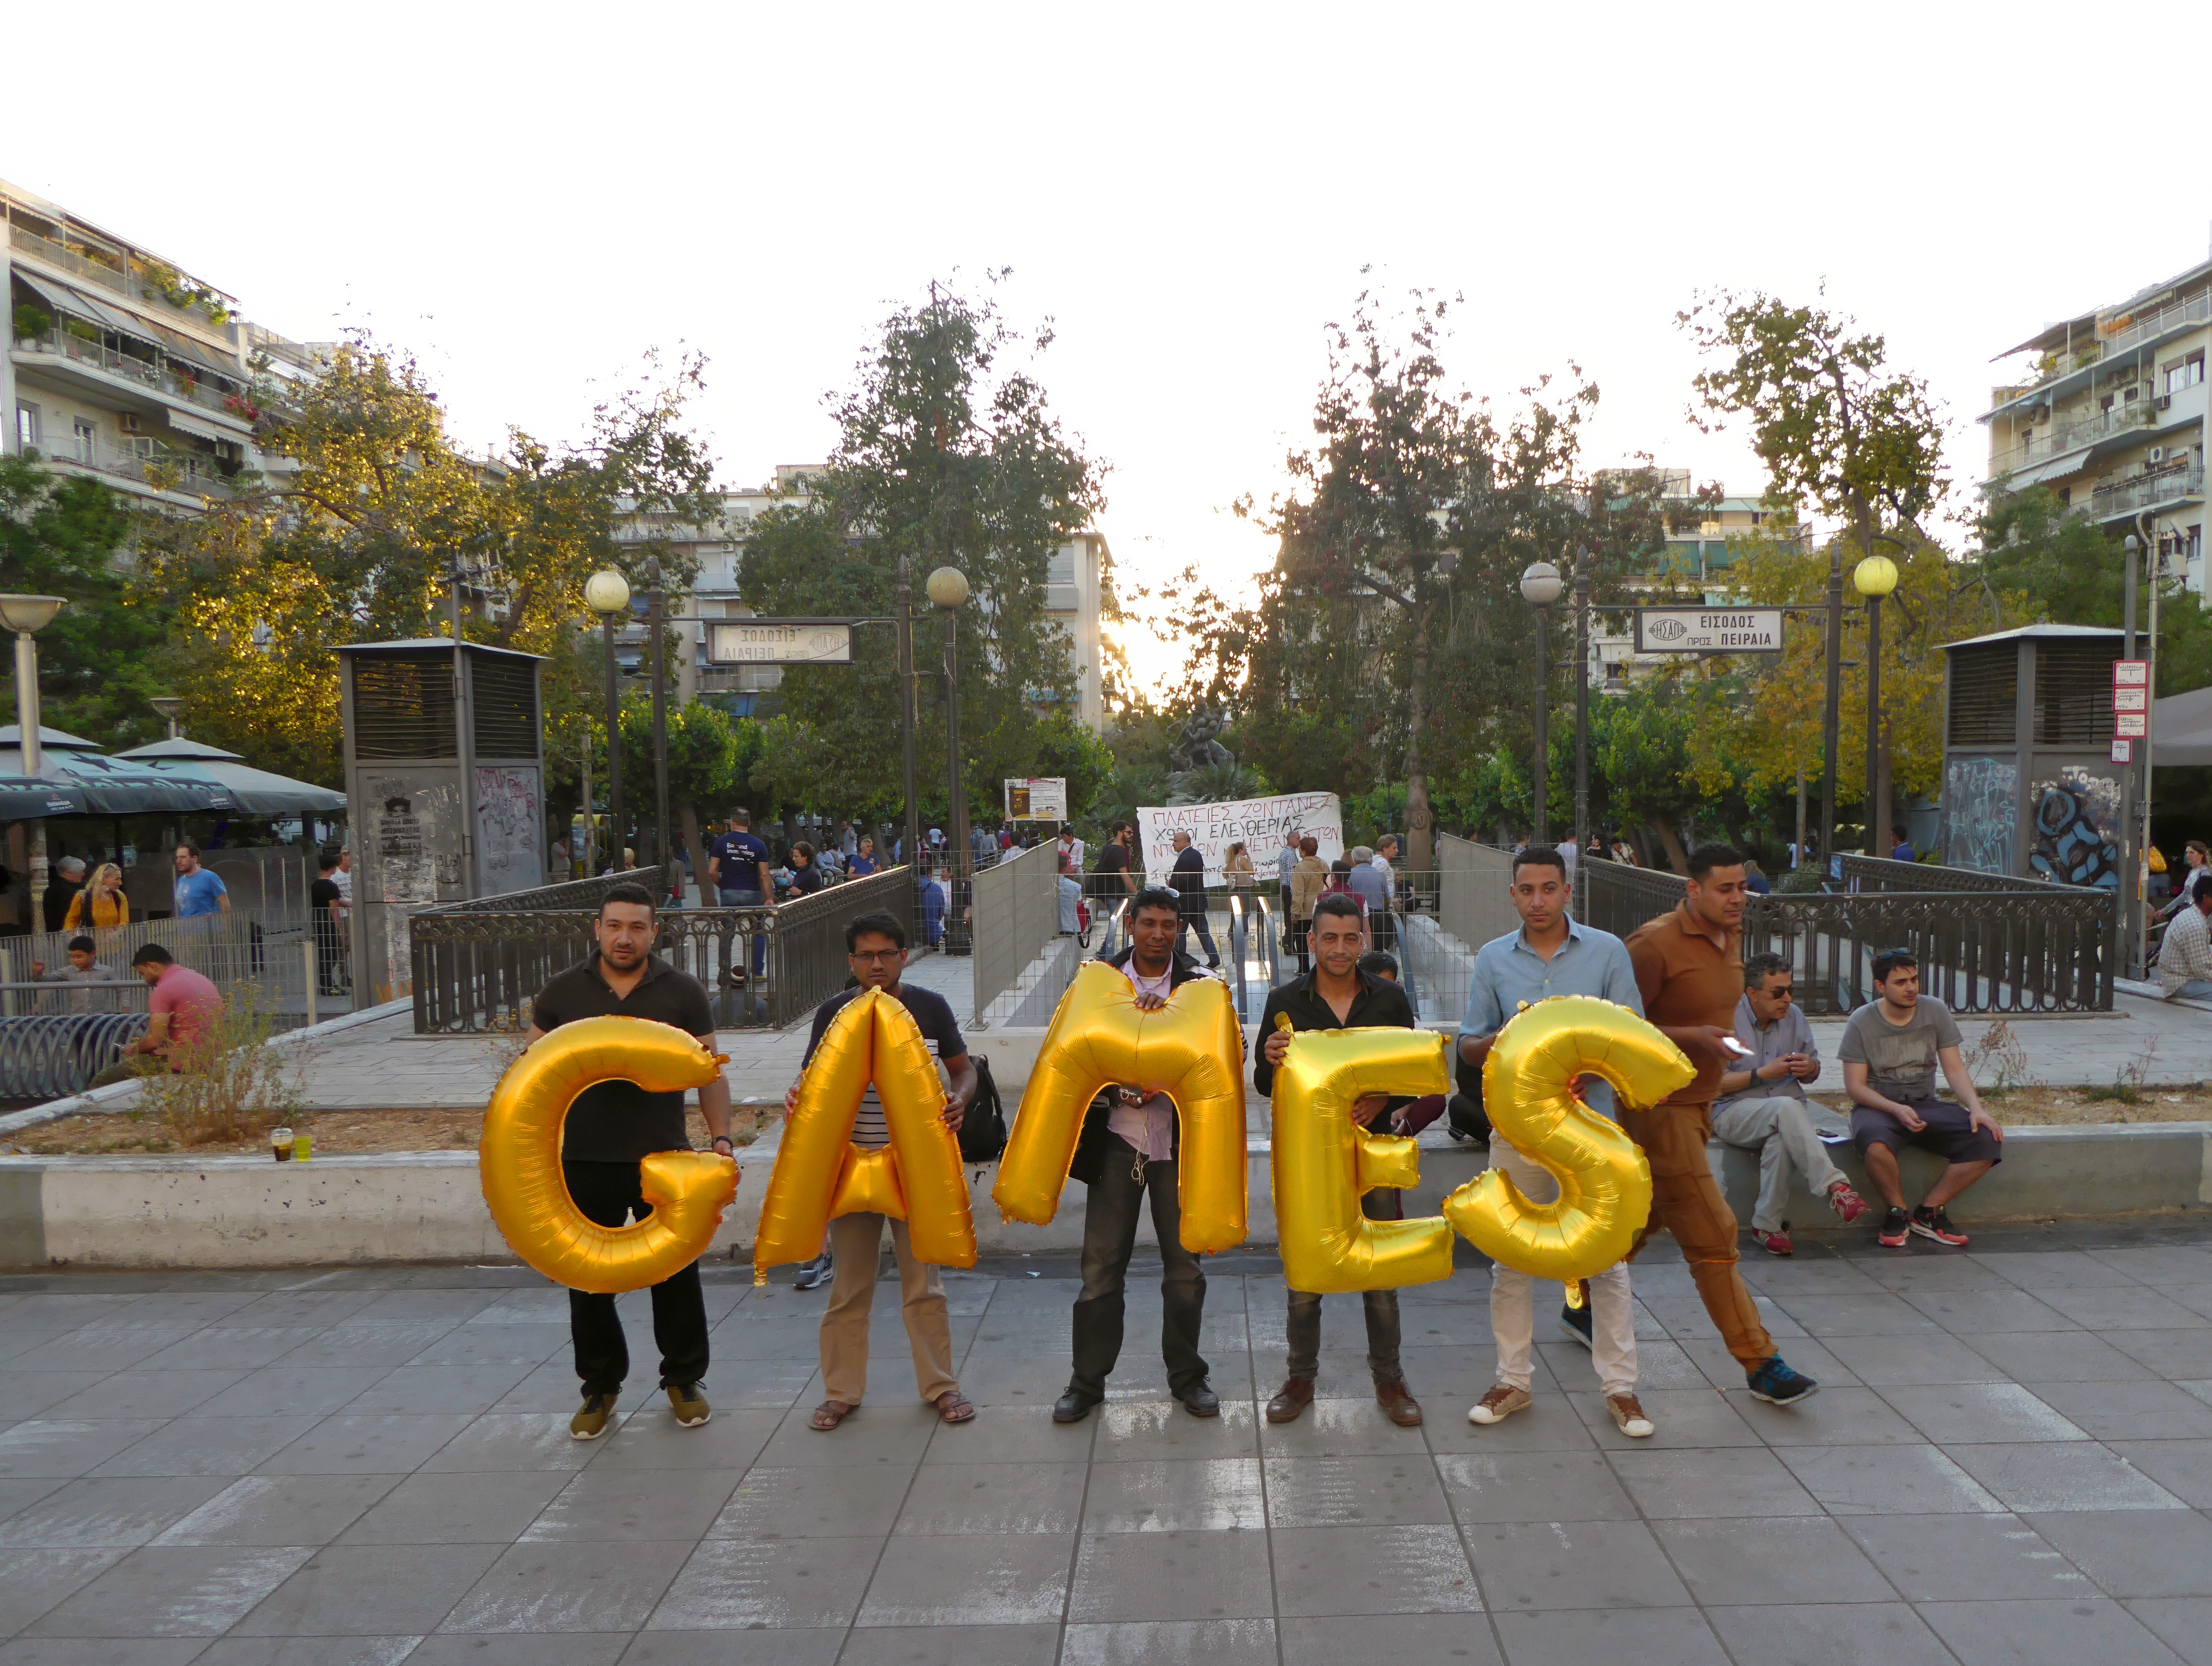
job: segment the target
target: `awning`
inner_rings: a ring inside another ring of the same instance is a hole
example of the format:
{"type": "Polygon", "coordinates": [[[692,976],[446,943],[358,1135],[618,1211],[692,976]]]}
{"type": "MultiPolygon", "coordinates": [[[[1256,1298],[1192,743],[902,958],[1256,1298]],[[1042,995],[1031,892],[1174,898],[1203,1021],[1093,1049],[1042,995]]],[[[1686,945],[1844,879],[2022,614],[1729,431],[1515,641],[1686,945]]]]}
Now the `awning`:
{"type": "MultiPolygon", "coordinates": [[[[168,812],[202,812],[233,809],[229,790],[213,779],[161,773],[145,766],[117,760],[93,751],[48,746],[41,754],[45,772],[40,781],[60,783],[81,803],[77,813],[129,815],[168,812]]],[[[10,745],[0,752],[0,777],[11,771],[21,776],[21,748],[10,745]]],[[[48,810],[39,814],[70,813],[48,810]]]]}
{"type": "Polygon", "coordinates": [[[2212,689],[2199,689],[2153,702],[2151,758],[2154,767],[2212,765],[2212,689]]]}
{"type": "Polygon", "coordinates": [[[185,739],[157,742],[117,755],[118,758],[171,776],[210,780],[228,790],[234,808],[249,814],[285,816],[335,812],[346,807],[345,794],[324,787],[253,768],[234,755],[185,739]]]}
{"type": "Polygon", "coordinates": [[[67,782],[48,778],[29,778],[18,774],[0,774],[0,821],[10,822],[84,813],[83,796],[67,782]]]}
{"type": "Polygon", "coordinates": [[[156,348],[173,357],[188,360],[204,369],[242,384],[246,379],[238,364],[192,340],[182,332],[124,311],[94,296],[17,268],[14,275],[51,306],[156,348]]]}
{"type": "Polygon", "coordinates": [[[167,422],[172,429],[207,440],[223,442],[237,443],[240,436],[234,431],[227,430],[209,421],[183,413],[172,408],[166,410],[167,422]]]}

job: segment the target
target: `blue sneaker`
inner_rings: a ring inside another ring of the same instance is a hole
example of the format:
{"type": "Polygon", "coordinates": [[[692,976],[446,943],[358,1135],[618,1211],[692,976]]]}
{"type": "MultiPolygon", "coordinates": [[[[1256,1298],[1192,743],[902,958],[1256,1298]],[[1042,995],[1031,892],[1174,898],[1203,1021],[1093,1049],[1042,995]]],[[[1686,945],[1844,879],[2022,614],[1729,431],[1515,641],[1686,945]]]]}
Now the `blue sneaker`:
{"type": "Polygon", "coordinates": [[[1810,1397],[1818,1389],[1818,1382],[1791,1369],[1778,1354],[1768,1359],[1747,1377],[1748,1390],[1753,1397],[1777,1405],[1793,1405],[1810,1397]]]}
{"type": "Polygon", "coordinates": [[[1570,1340],[1578,1342],[1587,1349],[1594,1349],[1593,1322],[1587,1287],[1585,1284],[1583,1304],[1578,1307],[1563,1305],[1559,1319],[1560,1331],[1570,1340]]]}

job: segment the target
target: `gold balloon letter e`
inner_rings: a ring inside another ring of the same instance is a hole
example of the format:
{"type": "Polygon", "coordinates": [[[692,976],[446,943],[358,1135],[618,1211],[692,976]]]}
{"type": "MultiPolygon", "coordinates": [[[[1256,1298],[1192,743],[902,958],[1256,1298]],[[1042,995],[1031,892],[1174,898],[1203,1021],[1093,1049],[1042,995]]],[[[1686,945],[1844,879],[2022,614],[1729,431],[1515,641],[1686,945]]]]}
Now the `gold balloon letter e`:
{"type": "Polygon", "coordinates": [[[1164,1008],[1140,1013],[1127,976],[1112,967],[1093,960],[1082,965],[1056,1012],[1024,1093],[992,1195],[1007,1218],[1038,1226],[1051,1222],[1071,1168],[1088,1109],[1099,1091],[1117,1083],[1170,1096],[1182,1122],[1178,1181],[1182,1243],[1192,1253],[1218,1253],[1242,1243],[1246,1236],[1245,1126],[1242,1035],[1226,985],[1217,979],[1194,980],[1176,989],[1164,1008]]]}
{"type": "Polygon", "coordinates": [[[1285,1280],[1293,1290],[1322,1294],[1378,1289],[1444,1280],[1452,1274],[1451,1225],[1442,1217],[1377,1222],[1363,1216],[1358,1199],[1370,1189],[1409,1187],[1418,1183],[1417,1146],[1413,1139],[1369,1134],[1351,1119],[1353,1101],[1370,1093],[1422,1094],[1449,1091],[1443,1035],[1409,1029],[1377,1027],[1295,1034],[1273,1079],[1272,1167],[1279,1234],[1285,1280]]]}
{"type": "Polygon", "coordinates": [[[956,1139],[941,1120],[945,1096],[935,1064],[913,1016],[896,998],[868,989],[847,1004],[832,1019],[804,1074],[797,1108],[787,1125],[765,1197],[753,1256],[757,1275],[773,1265],[808,1260],[819,1254],[830,1218],[854,1213],[879,1213],[907,1221],[914,1255],[927,1263],[965,1268],[975,1266],[977,1250],[967,1188],[956,1139]],[[883,1106],[890,1145],[866,1151],[850,1142],[851,1131],[866,1091],[872,1081],[883,1106]]]}
{"type": "Polygon", "coordinates": [[[704,1254],[737,1189],[737,1168],[732,1159],[711,1152],[674,1151],[649,1154],[641,1162],[642,1194],[653,1208],[647,1219],[625,1227],[603,1227],[586,1219],[568,1195],[561,1164],[562,1130],[570,1106],[581,1091],[604,1080],[626,1079],[653,1093],[704,1086],[715,1079],[721,1059],[695,1037],[672,1026],[641,1018],[604,1015],[562,1025],[538,1039],[503,1074],[487,1110],[479,1155],[481,1183],[493,1219],[520,1259],[557,1284],[594,1293],[616,1293],[660,1283],[704,1254]]]}
{"type": "Polygon", "coordinates": [[[1558,996],[1524,1007],[1500,1030],[1483,1066],[1485,1105],[1499,1135],[1557,1178],[1560,1195],[1551,1204],[1533,1205],[1500,1169],[1491,1169],[1454,1191],[1443,1206],[1454,1226],[1493,1260],[1532,1275],[1571,1283],[1605,1270],[1626,1256],[1649,1216],[1653,1188],[1646,1156],[1618,1125],[1590,1110],[1571,1090],[1577,1075],[1597,1075],[1610,1083],[1624,1104],[1650,1107],[1692,1079],[1696,1073],[1678,1046],[1626,1007],[1590,996],[1558,996]]]}

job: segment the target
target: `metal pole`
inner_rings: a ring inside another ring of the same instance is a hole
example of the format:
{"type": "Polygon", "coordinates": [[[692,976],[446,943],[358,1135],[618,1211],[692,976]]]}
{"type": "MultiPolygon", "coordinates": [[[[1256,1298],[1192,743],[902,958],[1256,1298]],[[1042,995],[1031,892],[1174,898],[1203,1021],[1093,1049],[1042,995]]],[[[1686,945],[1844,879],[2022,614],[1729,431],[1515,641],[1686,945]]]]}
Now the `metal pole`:
{"type": "Polygon", "coordinates": [[[1576,756],[1574,839],[1577,864],[1581,860],[1589,837],[1589,549],[1586,544],[1577,548],[1575,568],[1577,682],[1576,686],[1576,756]]]}
{"type": "Polygon", "coordinates": [[[1537,641],[1539,666],[1535,720],[1535,751],[1533,773],[1534,814],[1531,843],[1547,843],[1548,680],[1549,677],[1547,610],[1539,605],[1535,610],[1539,627],[1537,641]]]}
{"type": "Polygon", "coordinates": [[[1834,846],[1839,751],[1839,714],[1841,690],[1843,611],[1843,546],[1839,537],[1831,542],[1831,569],[1827,587],[1826,685],[1823,725],[1823,768],[1820,858],[1825,870],[1834,846]]]}
{"type": "Polygon", "coordinates": [[[34,637],[29,631],[19,631],[16,635],[15,671],[19,725],[21,770],[26,776],[35,778],[42,774],[43,764],[40,726],[41,713],[37,681],[37,656],[34,637]]]}
{"type": "Polygon", "coordinates": [[[619,723],[620,714],[614,615],[603,616],[605,645],[606,714],[610,734],[610,752],[608,763],[610,800],[610,829],[609,866],[619,873],[627,841],[621,761],[623,750],[619,723]]]}
{"type": "Polygon", "coordinates": [[[1871,858],[1883,854],[1881,846],[1882,807],[1879,801],[1881,696],[1880,689],[1881,617],[1879,596],[1867,597],[1868,637],[1865,812],[1866,815],[1865,852],[1871,858]]]}
{"type": "MultiPolygon", "coordinates": [[[[2114,964],[2130,977],[2139,977],[2143,938],[2139,913],[2140,892],[2138,879],[2142,860],[2136,822],[2136,765],[2132,761],[2121,769],[2121,843],[2116,914],[2121,951],[2114,964]]],[[[2124,539],[2124,658],[2131,660],[2136,657],[2137,561],[2140,544],[2132,532],[2124,539]]]]}
{"type": "Polygon", "coordinates": [[[1805,847],[1808,827],[1808,810],[1804,767],[1801,762],[1796,770],[1796,856],[1791,865],[1793,868],[1805,864],[1807,854],[1805,847]]]}
{"type": "Polygon", "coordinates": [[[664,881],[673,884],[677,872],[668,835],[670,816],[668,777],[664,641],[665,595],[659,584],[658,562],[653,566],[654,587],[649,592],[648,621],[651,637],[651,678],[652,687],[655,822],[652,849],[654,861],[664,868],[664,881]]]}
{"type": "MultiPolygon", "coordinates": [[[[2157,684],[2156,667],[2159,647],[2159,607],[2164,577],[2164,559],[2152,534],[2152,517],[2147,513],[2138,518],[2150,556],[2148,629],[2144,650],[2148,663],[2147,705],[2154,709],[2157,684]]],[[[2146,734],[2141,747],[2141,806],[2138,818],[2141,830],[2138,848],[2147,861],[2148,849],[2152,842],[2154,772],[2152,722],[2146,721],[2146,734]]],[[[2147,875],[2137,870],[2137,895],[2147,884],[2147,875]]]]}
{"type": "MultiPolygon", "coordinates": [[[[921,862],[916,736],[916,678],[912,628],[910,556],[902,553],[899,557],[897,627],[896,630],[902,750],[902,785],[904,799],[902,859],[919,877],[921,862]]],[[[916,910],[921,909],[919,882],[911,888],[916,910]]]]}
{"type": "Polygon", "coordinates": [[[591,750],[588,721],[584,726],[580,757],[581,836],[581,848],[574,854],[580,858],[583,877],[595,877],[599,869],[593,860],[595,840],[591,766],[591,750]]]}
{"type": "Polygon", "coordinates": [[[961,881],[972,881],[974,868],[969,844],[969,819],[962,784],[957,700],[957,608],[945,608],[945,666],[947,721],[947,757],[949,804],[947,834],[951,852],[952,887],[951,904],[945,928],[948,945],[952,940],[956,910],[962,909],[964,896],[973,894],[961,881]]]}

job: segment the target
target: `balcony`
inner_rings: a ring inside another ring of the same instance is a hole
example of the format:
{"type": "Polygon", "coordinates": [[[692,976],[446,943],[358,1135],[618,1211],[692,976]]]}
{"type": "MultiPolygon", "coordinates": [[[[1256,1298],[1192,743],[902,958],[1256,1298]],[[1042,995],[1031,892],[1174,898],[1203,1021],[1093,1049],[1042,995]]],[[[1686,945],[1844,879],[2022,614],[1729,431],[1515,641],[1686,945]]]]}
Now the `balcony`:
{"type": "Polygon", "coordinates": [[[201,329],[213,331],[218,337],[227,335],[227,323],[217,321],[203,305],[180,306],[145,278],[144,271],[131,261],[129,271],[82,254],[16,225],[9,227],[11,247],[73,277],[99,285],[133,301],[150,302],[201,329]]]}
{"type": "Polygon", "coordinates": [[[2099,487],[2091,494],[2090,515],[2100,522],[2129,516],[2203,496],[2204,473],[2202,465],[2188,465],[2153,474],[2135,477],[2114,484],[2099,487]]]}
{"type": "Polygon", "coordinates": [[[180,493],[187,496],[230,497],[234,491],[231,481],[217,470],[212,459],[200,453],[154,447],[143,452],[105,442],[80,441],[75,447],[46,454],[46,460],[69,469],[82,469],[135,483],[154,491],[180,493]]]}
{"type": "Polygon", "coordinates": [[[2010,398],[1999,403],[1998,409],[2098,363],[2161,337],[2180,328],[2212,322],[2212,290],[2207,290],[2141,316],[2126,315],[2124,325],[2094,342],[2075,347],[2070,353],[2055,352],[2048,367],[2042,368],[2034,380],[2014,391],[2010,398]]]}
{"type": "Polygon", "coordinates": [[[2094,446],[2102,440],[2158,425],[2165,417],[2172,399],[2145,398],[2114,405],[2112,409],[2051,428],[2023,442],[1992,455],[1991,477],[2014,473],[2026,467],[2094,446]]]}
{"type": "Polygon", "coordinates": [[[177,367],[177,362],[158,362],[137,357],[106,344],[105,336],[88,338],[58,326],[42,337],[16,338],[17,350],[47,355],[100,370],[123,381],[216,412],[239,429],[241,440],[250,435],[256,407],[210,376],[205,378],[177,367]]]}

